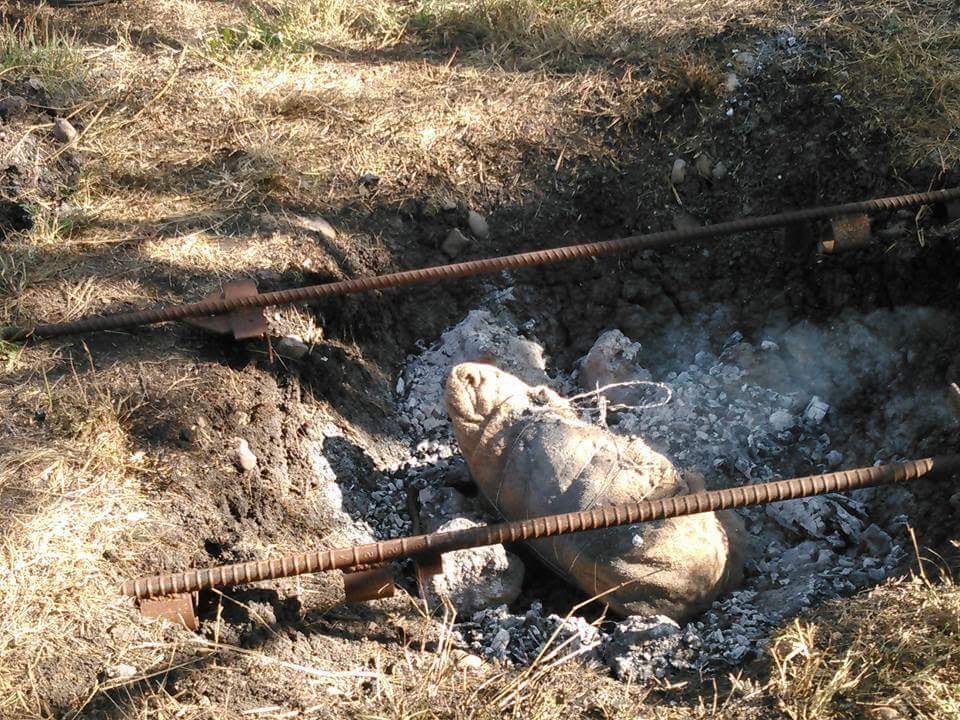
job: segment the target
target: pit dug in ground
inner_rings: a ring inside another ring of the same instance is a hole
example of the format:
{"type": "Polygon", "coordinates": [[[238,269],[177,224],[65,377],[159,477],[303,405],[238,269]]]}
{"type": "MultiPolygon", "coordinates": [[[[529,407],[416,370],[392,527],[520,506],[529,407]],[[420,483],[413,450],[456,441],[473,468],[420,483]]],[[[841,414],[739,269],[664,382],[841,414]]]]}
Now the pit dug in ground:
{"type": "MultiPolygon", "coordinates": [[[[745,577],[681,623],[657,614],[616,615],[560,577],[522,545],[451,553],[422,589],[411,562],[395,564],[399,593],[389,600],[345,606],[340,574],[318,574],[200,593],[198,632],[143,617],[118,588],[133,577],[494,521],[452,435],[444,403],[444,381],[457,363],[484,362],[573,401],[580,422],[616,435],[640,437],[684,475],[715,489],[957,451],[959,425],[947,387],[960,379],[958,224],[926,207],[875,214],[867,248],[824,255],[813,233],[775,231],[267,310],[270,339],[233,342],[178,323],[43,342],[0,344],[0,718],[180,718],[537,718],[938,718],[960,716],[960,592],[955,582],[959,485],[943,479],[743,510],[745,577]]],[[[0,27],[0,181],[0,326],[66,321],[88,314],[199,300],[234,280],[255,280],[260,292],[935,188],[959,186],[957,8],[952,0],[543,2],[273,0],[269,3],[127,0],[78,10],[6,2],[0,27]],[[57,120],[68,120],[76,134],[56,135],[57,120]]]]}
{"type": "MultiPolygon", "coordinates": [[[[277,361],[247,365],[242,385],[199,413],[180,439],[205,447],[207,433],[221,438],[219,475],[237,478],[223,485],[219,508],[190,508],[190,527],[209,527],[204,546],[212,563],[246,560],[264,539],[314,533],[330,547],[497,521],[483,504],[453,437],[444,402],[444,385],[452,368],[465,361],[493,364],[532,385],[544,385],[576,400],[582,421],[643,440],[686,473],[702,475],[711,489],[891,462],[951,451],[958,422],[947,388],[956,366],[958,320],[945,293],[955,261],[951,226],[929,222],[926,247],[885,253],[881,247],[825,257],[811,244],[802,255],[783,237],[773,236],[577,265],[575,276],[552,268],[489,282],[475,308],[408,358],[394,376],[370,381],[390,396],[361,393],[364,374],[330,346],[308,347],[293,336],[279,340],[277,361]],[[310,397],[338,390],[358,421],[352,428],[332,421],[310,397]],[[932,279],[895,302],[896,280],[926,274],[932,279]],[[368,407],[376,402],[384,414],[375,420],[368,407]],[[371,430],[388,427],[389,443],[371,430]]],[[[917,542],[937,546],[956,522],[959,489],[948,483],[927,482],[791,501],[738,511],[746,529],[744,579],[682,625],[662,615],[616,617],[556,576],[526,548],[496,546],[446,554],[441,574],[418,584],[410,562],[399,565],[398,580],[410,597],[332,610],[340,591],[334,574],[269,583],[258,590],[233,590],[204,608],[202,634],[249,648],[283,637],[293,661],[314,654],[319,638],[366,619],[378,644],[404,642],[380,631],[385,618],[440,652],[455,651],[464,663],[524,666],[543,656],[596,666],[624,681],[660,681],[721,676],[763,657],[772,634],[808,609],[901,576],[914,564],[917,542]]],[[[877,218],[873,232],[883,234],[909,218],[904,213],[877,218]]]]}

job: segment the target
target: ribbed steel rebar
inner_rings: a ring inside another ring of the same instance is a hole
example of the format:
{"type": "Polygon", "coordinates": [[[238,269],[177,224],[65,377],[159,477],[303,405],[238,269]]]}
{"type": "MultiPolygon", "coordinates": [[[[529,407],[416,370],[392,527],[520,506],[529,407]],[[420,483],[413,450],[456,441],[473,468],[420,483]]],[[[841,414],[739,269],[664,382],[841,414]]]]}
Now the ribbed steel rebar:
{"type": "Polygon", "coordinates": [[[456,550],[613,527],[725,509],[757,505],[834,492],[848,491],[876,485],[911,481],[927,476],[960,472],[960,455],[948,455],[882,466],[863,468],[760,484],[601,507],[585,511],[539,517],[446,532],[419,535],[351,547],[292,554],[277,558],[133,579],[123,583],[121,590],[124,595],[142,598],[195,591],[212,587],[234,585],[310,573],[378,564],[409,557],[432,556],[456,550]]]}
{"type": "Polygon", "coordinates": [[[71,322],[39,325],[32,328],[0,327],[0,339],[44,338],[117,329],[196,317],[217,315],[243,308],[257,308],[315,301],[328,296],[376,290],[561,262],[622,252],[656,248],[675,243],[688,242],[854,214],[890,211],[926,204],[960,201],[960,187],[828,206],[823,206],[773,215],[745,218],[709,226],[667,231],[457,263],[277,291],[228,300],[212,299],[186,304],[105,315],[84,317],[71,322]]]}

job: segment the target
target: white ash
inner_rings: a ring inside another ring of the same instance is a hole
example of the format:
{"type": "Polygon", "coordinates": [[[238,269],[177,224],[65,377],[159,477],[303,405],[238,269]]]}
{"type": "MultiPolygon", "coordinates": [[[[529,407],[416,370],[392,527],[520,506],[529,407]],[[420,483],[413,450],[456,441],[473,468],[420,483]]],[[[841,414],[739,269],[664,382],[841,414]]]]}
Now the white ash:
{"type": "Polygon", "coordinates": [[[552,614],[544,616],[541,602],[535,600],[524,614],[512,614],[505,605],[487,609],[476,613],[468,620],[457,625],[454,630],[454,637],[459,646],[477,655],[509,665],[527,665],[536,658],[547,642],[551,642],[549,650],[556,648],[568,641],[559,654],[578,653],[582,659],[597,659],[596,651],[601,642],[601,632],[582,617],[572,616],[565,618],[552,614]]]}
{"type": "MultiPolygon", "coordinates": [[[[726,342],[712,343],[718,327],[729,326],[730,309],[716,306],[667,330],[662,338],[646,338],[641,346],[619,333],[606,333],[587,374],[580,364],[571,372],[593,388],[624,378],[648,378],[666,383],[674,394],[670,403],[661,407],[609,414],[611,430],[640,436],[682,468],[703,472],[710,487],[727,487],[900,459],[912,454],[922,433],[918,429],[932,417],[949,423],[949,409],[926,390],[879,396],[876,410],[851,429],[843,407],[866,388],[889,388],[910,375],[910,365],[932,338],[940,337],[944,318],[930,309],[906,309],[840,316],[828,330],[806,323],[760,332],[748,339],[743,332],[728,332],[726,342]]],[[[601,631],[577,616],[565,622],[584,625],[597,650],[585,656],[605,660],[617,676],[639,680],[664,677],[675,672],[730,669],[763,653],[772,631],[807,607],[881,582],[902,567],[907,543],[904,515],[916,503],[907,487],[803,499],[740,511],[748,529],[748,559],[744,584],[677,632],[640,639],[649,617],[607,622],[601,631]]],[[[442,404],[444,381],[451,365],[470,358],[494,362],[534,383],[547,381],[543,352],[533,341],[519,337],[518,323],[501,311],[475,311],[409,364],[398,382],[401,411],[418,434],[429,417],[430,432],[443,438],[422,443],[412,460],[390,473],[417,489],[425,527],[432,530],[454,515],[492,521],[474,501],[458,493],[466,472],[452,442],[442,404]]],[[[511,663],[530,663],[561,618],[544,616],[536,601],[524,614],[513,614],[505,606],[483,610],[455,626],[461,647],[482,656],[511,663]]],[[[559,375],[552,384],[569,387],[569,379],[559,375]]]]}
{"type": "Polygon", "coordinates": [[[618,679],[639,682],[664,678],[680,670],[692,670],[698,668],[699,651],[703,644],[699,635],[689,626],[682,628],[674,621],[666,616],[659,615],[650,617],[632,616],[616,624],[612,631],[605,636],[600,654],[618,679]]]}
{"type": "MultiPolygon", "coordinates": [[[[410,433],[416,435],[426,433],[436,436],[449,437],[451,433],[444,405],[444,384],[451,367],[467,361],[488,362],[516,375],[532,384],[548,383],[543,348],[535,341],[520,336],[517,324],[507,311],[499,308],[494,310],[482,309],[471,311],[462,322],[443,333],[437,342],[418,356],[410,358],[396,385],[396,392],[400,398],[401,422],[410,433]]],[[[508,291],[492,298],[491,305],[509,300],[508,291]]]]}

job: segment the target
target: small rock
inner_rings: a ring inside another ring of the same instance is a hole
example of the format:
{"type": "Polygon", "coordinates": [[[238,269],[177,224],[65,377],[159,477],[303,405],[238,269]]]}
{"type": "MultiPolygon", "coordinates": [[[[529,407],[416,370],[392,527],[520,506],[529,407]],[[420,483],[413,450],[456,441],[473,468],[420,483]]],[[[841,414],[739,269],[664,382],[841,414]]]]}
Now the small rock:
{"type": "Polygon", "coordinates": [[[744,75],[749,76],[755,72],[757,65],[757,61],[756,56],[752,53],[744,51],[736,54],[733,59],[734,65],[738,72],[744,75]]]}
{"type": "Polygon", "coordinates": [[[466,236],[458,229],[454,228],[448,234],[441,247],[442,251],[451,259],[458,257],[470,244],[470,239],[466,236]]]}
{"type": "Polygon", "coordinates": [[[474,236],[481,240],[487,240],[490,235],[488,223],[483,216],[471,209],[468,215],[468,225],[474,236]]]}
{"type": "Polygon", "coordinates": [[[671,182],[675,185],[679,185],[683,183],[686,177],[686,171],[687,165],[686,161],[678,157],[674,162],[671,172],[671,182]]]}
{"type": "MultiPolygon", "coordinates": [[[[646,382],[651,380],[651,374],[638,364],[638,357],[642,348],[639,343],[634,343],[618,330],[609,330],[600,336],[579,366],[580,373],[579,381],[584,390],[591,391],[610,385],[623,383],[646,382]]],[[[613,404],[641,404],[646,396],[647,388],[642,386],[609,388],[603,392],[604,396],[613,404]]]]}
{"type": "Polygon", "coordinates": [[[717,180],[722,180],[726,178],[728,174],[728,170],[725,164],[721,161],[716,163],[712,170],[712,177],[717,180]]]}
{"type": "Polygon", "coordinates": [[[735,92],[740,86],[740,81],[738,77],[735,73],[727,73],[724,82],[724,88],[729,93],[735,92]]]}
{"type": "Polygon", "coordinates": [[[294,215],[294,224],[306,230],[317,233],[327,240],[332,241],[336,239],[337,235],[336,231],[328,221],[319,215],[308,216],[294,215]]]}
{"type": "Polygon", "coordinates": [[[465,653],[456,658],[456,666],[461,669],[476,671],[481,670],[485,664],[482,658],[472,654],[465,653]]]}
{"type": "Polygon", "coordinates": [[[250,448],[248,442],[241,438],[237,440],[237,446],[235,456],[235,461],[239,469],[246,472],[253,470],[257,464],[257,457],[250,448]]]}
{"type": "Polygon", "coordinates": [[[69,121],[63,118],[56,118],[53,123],[52,134],[55,139],[59,142],[65,144],[73,142],[78,135],[77,131],[69,121]]]}
{"type": "Polygon", "coordinates": [[[868,711],[868,718],[871,720],[902,720],[904,716],[894,708],[888,706],[874,707],[868,711]]]}
{"type": "Polygon", "coordinates": [[[779,433],[790,429],[794,424],[794,416],[788,411],[782,409],[776,411],[769,416],[769,421],[775,432],[779,433]]]}
{"type": "Polygon", "coordinates": [[[139,674],[139,670],[134,666],[122,663],[113,666],[107,667],[105,671],[107,676],[113,679],[128,679],[134,677],[139,674]]]}
{"type": "Polygon", "coordinates": [[[836,450],[832,450],[827,453],[826,458],[828,465],[832,468],[837,468],[842,464],[843,460],[843,454],[836,450]]]}
{"type": "Polygon", "coordinates": [[[309,352],[309,348],[299,336],[295,335],[287,335],[278,341],[276,348],[277,353],[283,357],[297,360],[302,358],[309,352]]]}
{"type": "Polygon", "coordinates": [[[709,156],[705,154],[700,154],[695,161],[695,167],[699,175],[704,178],[710,178],[712,173],[713,164],[709,156]]]}
{"type": "Polygon", "coordinates": [[[893,541],[890,535],[876,524],[871,524],[864,530],[860,536],[860,542],[873,556],[880,557],[884,557],[889,554],[893,546],[893,541]]]}
{"type": "Polygon", "coordinates": [[[808,421],[814,424],[818,424],[824,419],[830,408],[829,404],[825,403],[817,396],[813,396],[806,408],[804,412],[804,418],[808,421]]]}
{"type": "Polygon", "coordinates": [[[27,109],[27,100],[21,96],[11,96],[0,100],[0,118],[6,119],[18,115],[27,109]]]}

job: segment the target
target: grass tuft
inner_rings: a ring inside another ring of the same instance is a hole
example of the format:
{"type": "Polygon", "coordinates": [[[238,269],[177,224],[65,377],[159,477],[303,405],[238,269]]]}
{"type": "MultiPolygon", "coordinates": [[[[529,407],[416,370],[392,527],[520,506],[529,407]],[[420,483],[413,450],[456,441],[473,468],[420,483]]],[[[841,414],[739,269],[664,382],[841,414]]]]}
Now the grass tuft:
{"type": "Polygon", "coordinates": [[[48,23],[38,10],[22,18],[10,19],[5,16],[0,24],[0,69],[6,74],[11,73],[15,76],[36,77],[48,91],[58,95],[73,95],[80,92],[86,77],[83,59],[74,35],[48,23]]]}
{"type": "Polygon", "coordinates": [[[960,716],[960,588],[949,579],[934,585],[919,577],[883,587],[852,600],[834,603],[810,619],[795,622],[778,637],[770,650],[775,669],[770,685],[781,709],[793,720],[805,720],[860,717],[889,708],[903,717],[934,719],[960,716]]]}

